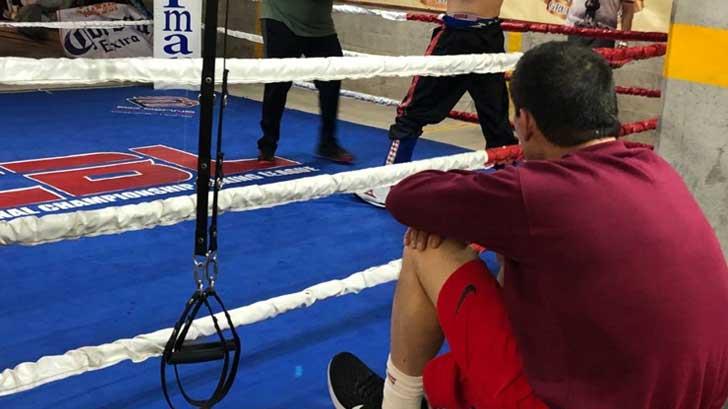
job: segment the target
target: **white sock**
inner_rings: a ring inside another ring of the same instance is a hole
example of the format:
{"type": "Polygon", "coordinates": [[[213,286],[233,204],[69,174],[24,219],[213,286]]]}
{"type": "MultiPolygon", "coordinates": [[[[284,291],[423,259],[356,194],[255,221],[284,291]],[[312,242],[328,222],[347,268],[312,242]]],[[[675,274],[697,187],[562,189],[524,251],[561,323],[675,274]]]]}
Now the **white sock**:
{"type": "Polygon", "coordinates": [[[387,362],[386,375],[384,387],[384,395],[382,409],[420,409],[423,396],[424,396],[423,387],[423,381],[421,376],[417,377],[409,376],[403,373],[393,365],[390,354],[387,362]]]}

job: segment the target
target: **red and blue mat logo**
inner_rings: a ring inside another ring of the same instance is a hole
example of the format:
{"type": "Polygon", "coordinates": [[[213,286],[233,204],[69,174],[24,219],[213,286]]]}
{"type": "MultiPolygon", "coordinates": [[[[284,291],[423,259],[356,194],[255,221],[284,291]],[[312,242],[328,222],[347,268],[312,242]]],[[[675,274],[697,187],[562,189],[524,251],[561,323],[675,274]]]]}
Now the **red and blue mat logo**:
{"type": "Polygon", "coordinates": [[[190,98],[179,96],[135,96],[137,97],[128,98],[127,101],[142,108],[190,108],[198,106],[199,102],[190,98]]]}
{"type": "MultiPolygon", "coordinates": [[[[0,95],[0,103],[3,107],[3,147],[0,151],[0,223],[19,217],[74,212],[149,202],[170,197],[194,194],[197,164],[197,150],[199,135],[199,105],[195,106],[198,91],[157,91],[147,87],[124,87],[23,93],[0,95]]],[[[291,109],[286,111],[280,132],[285,142],[279,151],[286,159],[279,159],[273,165],[253,159],[257,153],[256,141],[260,136],[261,103],[255,100],[230,96],[226,110],[223,133],[225,156],[225,188],[282,181],[325,173],[331,174],[380,165],[388,146],[386,131],[343,121],[338,122],[338,134],[342,144],[357,154],[358,160],[355,166],[345,166],[314,158],[311,154],[320,135],[321,118],[317,115],[291,109]]],[[[417,153],[423,157],[443,156],[463,152],[461,148],[429,141],[419,141],[417,153]]]]}
{"type": "Polygon", "coordinates": [[[172,117],[182,117],[190,118],[196,115],[196,109],[199,105],[199,101],[184,96],[166,95],[148,95],[146,96],[134,96],[126,99],[128,105],[120,104],[115,107],[112,111],[113,113],[145,115],[156,115],[172,117]]]}
{"type": "MultiPolygon", "coordinates": [[[[16,175],[32,182],[30,186],[10,188],[5,184],[0,192],[0,221],[24,216],[47,214],[93,207],[117,206],[129,202],[151,201],[163,197],[193,193],[195,189],[193,177],[197,166],[197,155],[162,144],[130,148],[127,152],[97,152],[15,161],[0,163],[0,177],[7,175],[16,175]]],[[[245,184],[251,182],[259,183],[265,180],[320,171],[319,169],[286,159],[278,158],[275,163],[262,162],[255,159],[242,159],[224,160],[225,186],[245,184]]]]}

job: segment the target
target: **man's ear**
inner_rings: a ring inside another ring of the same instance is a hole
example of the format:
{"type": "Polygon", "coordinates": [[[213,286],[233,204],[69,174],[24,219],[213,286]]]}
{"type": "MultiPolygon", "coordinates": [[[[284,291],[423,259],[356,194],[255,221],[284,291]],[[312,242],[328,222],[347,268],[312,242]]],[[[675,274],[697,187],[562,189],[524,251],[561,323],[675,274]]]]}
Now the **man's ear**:
{"type": "Polygon", "coordinates": [[[523,135],[520,135],[524,141],[529,141],[535,136],[535,132],[538,128],[536,124],[533,116],[528,110],[521,108],[519,112],[520,119],[523,130],[523,135]]]}

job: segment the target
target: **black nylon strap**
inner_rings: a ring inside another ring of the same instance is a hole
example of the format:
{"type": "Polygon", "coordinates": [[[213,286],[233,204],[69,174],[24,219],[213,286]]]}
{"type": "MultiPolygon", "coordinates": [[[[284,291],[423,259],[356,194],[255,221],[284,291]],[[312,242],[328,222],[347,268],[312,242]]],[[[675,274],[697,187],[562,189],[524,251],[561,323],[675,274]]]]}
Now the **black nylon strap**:
{"type": "Polygon", "coordinates": [[[218,198],[219,191],[222,187],[224,175],[223,168],[224,154],[222,150],[222,141],[224,113],[228,98],[229,93],[228,86],[228,79],[229,71],[226,67],[227,45],[229,18],[229,0],[226,0],[225,21],[225,29],[223,41],[223,74],[221,100],[218,119],[217,140],[216,144],[217,148],[215,168],[215,173],[213,203],[212,215],[211,219],[209,235],[209,248],[210,252],[215,253],[218,247],[217,238],[218,198]]]}
{"type": "Polygon", "coordinates": [[[196,226],[195,241],[195,256],[206,256],[208,248],[207,231],[208,207],[208,199],[210,178],[211,148],[213,121],[215,74],[216,47],[217,31],[218,0],[207,0],[205,11],[205,28],[203,36],[203,47],[202,51],[203,61],[200,100],[200,117],[199,140],[197,190],[196,226]]]}
{"type": "Polygon", "coordinates": [[[225,101],[227,100],[228,92],[227,81],[228,75],[228,71],[226,68],[223,72],[222,99],[219,111],[219,117],[217,143],[217,149],[215,167],[214,189],[212,214],[211,218],[209,234],[209,249],[212,253],[216,252],[218,247],[217,236],[218,204],[218,197],[219,191],[222,187],[224,175],[223,168],[224,154],[222,150],[222,125],[225,107],[225,101]]]}
{"type": "MultiPolygon", "coordinates": [[[[166,375],[168,365],[173,365],[177,384],[181,394],[190,406],[207,409],[211,408],[225,397],[231,388],[237,373],[241,351],[241,342],[230,316],[221,299],[214,289],[215,279],[217,275],[217,237],[218,193],[222,186],[224,156],[222,149],[223,115],[228,94],[226,61],[223,73],[223,83],[218,122],[212,212],[208,240],[208,197],[210,190],[210,171],[213,123],[218,0],[207,0],[203,46],[203,64],[200,97],[201,110],[200,116],[197,191],[196,225],[194,255],[204,259],[204,263],[195,258],[195,277],[198,288],[186,303],[182,314],[176,323],[164,349],[160,367],[162,387],[165,399],[170,408],[175,409],[168,390],[166,375]],[[223,366],[215,389],[207,399],[195,399],[188,394],[182,385],[178,365],[202,363],[223,360],[223,366]],[[213,321],[218,341],[214,342],[193,344],[185,343],[190,329],[203,304],[213,321]],[[213,310],[210,299],[214,300],[224,314],[232,339],[226,339],[213,310]],[[200,275],[204,269],[207,280],[207,289],[200,275]],[[210,275],[210,268],[214,268],[214,274],[210,275]]],[[[224,62],[227,54],[227,30],[230,0],[226,0],[226,17],[224,62]]]]}

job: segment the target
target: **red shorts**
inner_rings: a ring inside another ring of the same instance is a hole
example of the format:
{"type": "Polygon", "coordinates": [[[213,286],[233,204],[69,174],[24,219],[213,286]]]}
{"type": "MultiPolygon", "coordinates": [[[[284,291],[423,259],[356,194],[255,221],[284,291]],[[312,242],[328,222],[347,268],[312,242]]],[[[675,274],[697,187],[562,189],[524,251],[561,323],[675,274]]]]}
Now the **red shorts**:
{"type": "Polygon", "coordinates": [[[537,398],[528,384],[500,292],[500,287],[483,262],[476,260],[464,265],[451,275],[441,289],[437,305],[438,318],[451,351],[430,361],[425,369],[423,379],[425,391],[430,406],[434,409],[547,409],[546,405],[537,398]]]}

